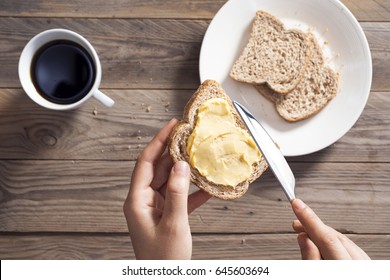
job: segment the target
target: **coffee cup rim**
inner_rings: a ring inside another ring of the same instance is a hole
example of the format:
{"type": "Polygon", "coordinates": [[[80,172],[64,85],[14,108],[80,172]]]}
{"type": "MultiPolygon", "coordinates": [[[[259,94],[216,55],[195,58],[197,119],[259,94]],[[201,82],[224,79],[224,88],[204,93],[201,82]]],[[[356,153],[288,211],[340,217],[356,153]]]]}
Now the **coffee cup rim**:
{"type": "Polygon", "coordinates": [[[81,35],[71,30],[58,28],[42,31],[31,38],[24,48],[20,56],[18,68],[19,79],[24,90],[31,99],[38,104],[48,109],[61,110],[70,110],[78,107],[88,100],[98,89],[100,85],[102,73],[100,61],[95,49],[87,39],[81,35]],[[69,40],[78,44],[86,50],[91,55],[95,68],[95,80],[89,92],[81,99],[76,102],[69,104],[61,104],[52,102],[42,97],[36,89],[31,78],[31,63],[35,54],[40,48],[46,44],[57,40],[69,40]]]}

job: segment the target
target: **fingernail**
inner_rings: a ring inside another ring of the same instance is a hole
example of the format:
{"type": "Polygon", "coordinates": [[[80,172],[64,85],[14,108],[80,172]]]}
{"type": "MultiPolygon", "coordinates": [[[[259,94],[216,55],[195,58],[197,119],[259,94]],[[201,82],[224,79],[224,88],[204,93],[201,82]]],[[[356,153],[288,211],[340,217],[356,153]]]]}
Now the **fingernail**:
{"type": "Polygon", "coordinates": [[[179,121],[175,118],[173,118],[168,122],[169,126],[170,124],[178,122],[179,121]]]}
{"type": "Polygon", "coordinates": [[[189,173],[189,166],[187,162],[183,161],[179,161],[177,162],[176,162],[173,168],[174,172],[180,174],[184,176],[187,176],[189,173]]]}
{"type": "Polygon", "coordinates": [[[302,200],[298,199],[294,199],[292,203],[293,203],[294,208],[298,210],[304,209],[306,206],[306,205],[302,200]]]}

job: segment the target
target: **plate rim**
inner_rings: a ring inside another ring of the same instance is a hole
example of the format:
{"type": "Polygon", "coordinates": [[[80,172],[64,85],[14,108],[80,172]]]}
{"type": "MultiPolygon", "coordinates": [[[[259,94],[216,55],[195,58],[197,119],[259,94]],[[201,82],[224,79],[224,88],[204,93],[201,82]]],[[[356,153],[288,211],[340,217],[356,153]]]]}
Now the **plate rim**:
{"type": "MultiPolygon", "coordinates": [[[[336,6],[342,13],[346,15],[348,20],[352,25],[362,45],[362,51],[365,56],[363,60],[367,67],[366,71],[367,83],[362,85],[367,87],[363,89],[365,94],[361,96],[360,106],[355,109],[354,117],[347,123],[346,123],[342,133],[335,134],[328,143],[324,143],[317,145],[313,145],[311,148],[295,152],[290,151],[288,152],[284,151],[283,153],[285,157],[301,156],[311,154],[317,152],[330,146],[340,140],[343,136],[349,132],[359,119],[367,104],[370,95],[373,75],[372,62],[372,56],[368,41],[363,29],[356,18],[348,8],[343,3],[338,0],[328,0],[327,2],[336,6]]],[[[204,76],[202,58],[204,57],[205,49],[205,43],[207,41],[210,31],[215,23],[232,3],[236,1],[241,3],[245,3],[241,0],[228,0],[216,13],[208,26],[202,41],[199,59],[199,70],[200,82],[202,82],[208,78],[204,76]]],[[[247,4],[256,0],[252,0],[250,1],[246,1],[247,4]]],[[[290,0],[291,2],[296,0],[290,0]]]]}

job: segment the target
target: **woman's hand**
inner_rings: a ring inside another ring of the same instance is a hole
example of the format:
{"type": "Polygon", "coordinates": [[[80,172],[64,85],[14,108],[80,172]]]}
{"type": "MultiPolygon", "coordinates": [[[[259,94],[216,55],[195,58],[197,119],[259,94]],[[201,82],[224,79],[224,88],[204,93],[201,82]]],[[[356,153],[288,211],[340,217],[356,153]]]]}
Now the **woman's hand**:
{"type": "Polygon", "coordinates": [[[171,120],[166,126],[161,129],[140,155],[137,160],[132,177],[129,192],[123,208],[136,258],[141,259],[190,259],[192,254],[192,241],[188,218],[188,214],[207,201],[211,196],[200,190],[188,195],[190,183],[190,169],[188,163],[181,161],[173,165],[168,153],[164,153],[169,135],[177,120],[171,120]]]}
{"type": "Polygon", "coordinates": [[[298,241],[301,251],[302,259],[310,260],[329,259],[342,259],[346,260],[357,259],[370,259],[368,255],[359,247],[347,237],[328,226],[324,224],[311,208],[309,208],[301,199],[296,199],[292,201],[292,207],[298,219],[293,222],[293,228],[298,234],[298,241]]]}

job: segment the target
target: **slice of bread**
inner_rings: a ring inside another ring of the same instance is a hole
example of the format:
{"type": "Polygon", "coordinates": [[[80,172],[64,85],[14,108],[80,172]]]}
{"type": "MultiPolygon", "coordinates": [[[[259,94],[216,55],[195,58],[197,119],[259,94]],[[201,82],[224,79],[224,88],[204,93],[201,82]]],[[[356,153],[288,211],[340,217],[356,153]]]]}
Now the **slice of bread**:
{"type": "MultiPolygon", "coordinates": [[[[227,101],[230,106],[235,119],[236,125],[243,129],[247,130],[245,125],[237,113],[230,99],[220,85],[216,81],[210,80],[205,80],[191,98],[184,109],[183,120],[179,121],[172,131],[169,138],[168,145],[170,154],[173,162],[182,161],[186,161],[190,163],[189,156],[187,153],[187,145],[188,139],[194,129],[197,119],[198,108],[206,101],[213,98],[221,98],[227,101]]],[[[266,170],[268,166],[263,156],[262,155],[260,161],[255,163],[252,165],[253,169],[251,176],[246,180],[233,187],[213,183],[199,173],[199,171],[190,164],[191,173],[191,181],[201,189],[215,197],[227,200],[231,200],[239,198],[248,190],[249,184],[259,177],[266,170]]]]}
{"type": "Polygon", "coordinates": [[[289,121],[297,121],[305,119],[315,114],[327,105],[329,101],[333,99],[338,90],[339,82],[339,78],[338,74],[324,64],[324,60],[321,48],[318,44],[314,35],[308,32],[309,46],[311,52],[311,56],[303,78],[296,88],[291,92],[285,95],[279,93],[273,90],[269,87],[265,85],[259,85],[255,86],[258,91],[268,99],[273,102],[278,113],[285,119],[289,121]]]}
{"type": "Polygon", "coordinates": [[[257,85],[266,83],[273,90],[282,94],[286,94],[290,92],[298,85],[304,74],[310,53],[308,46],[308,39],[305,33],[297,30],[286,30],[282,22],[275,17],[263,11],[257,11],[253,25],[249,41],[239,58],[235,62],[230,72],[230,76],[235,80],[252,84],[257,85]]]}

